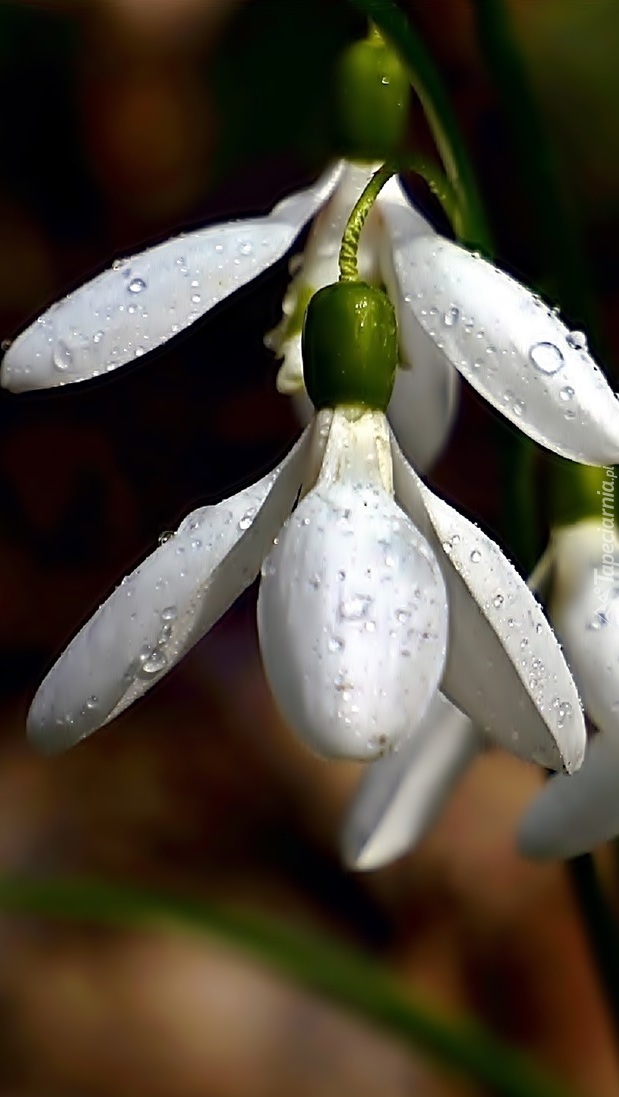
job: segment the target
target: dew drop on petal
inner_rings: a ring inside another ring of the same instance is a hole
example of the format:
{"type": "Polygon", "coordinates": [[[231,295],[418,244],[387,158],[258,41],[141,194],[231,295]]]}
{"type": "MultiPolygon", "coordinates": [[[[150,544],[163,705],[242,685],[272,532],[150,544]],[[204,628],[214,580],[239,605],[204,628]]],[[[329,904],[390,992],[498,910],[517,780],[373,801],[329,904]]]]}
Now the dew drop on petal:
{"type": "Polygon", "coordinates": [[[533,345],[529,352],[529,358],[534,367],[544,374],[551,375],[559,371],[564,364],[564,358],[562,352],[555,344],[548,342],[540,342],[533,345]]]}
{"type": "Polygon", "coordinates": [[[452,305],[446,311],[443,316],[443,322],[445,326],[450,327],[454,326],[458,321],[460,317],[460,310],[456,306],[452,305]]]}
{"type": "Polygon", "coordinates": [[[161,612],[161,617],[163,621],[169,622],[175,620],[178,614],[177,608],[175,605],[171,605],[164,608],[161,612]]]}
{"type": "Polygon", "coordinates": [[[575,394],[575,390],[570,386],[564,386],[560,391],[559,395],[561,400],[565,402],[569,401],[573,398],[575,394]]]}
{"type": "Polygon", "coordinates": [[[476,563],[480,562],[481,558],[481,552],[475,548],[470,554],[470,559],[472,563],[476,563]]]}
{"type": "Polygon", "coordinates": [[[585,351],[588,349],[587,338],[585,333],[576,329],[575,331],[569,332],[566,338],[567,345],[572,349],[585,351]]]}
{"type": "Polygon", "coordinates": [[[70,368],[73,364],[73,352],[62,339],[59,339],[54,348],[53,355],[53,362],[56,369],[64,371],[70,368]]]}
{"type": "Polygon", "coordinates": [[[144,658],[140,657],[141,666],[139,671],[144,675],[149,676],[157,674],[166,668],[168,664],[167,658],[163,652],[159,650],[155,650],[149,654],[144,658]]]}
{"type": "Polygon", "coordinates": [[[143,279],[139,277],[135,277],[128,283],[127,290],[132,294],[138,294],[146,289],[146,283],[143,279]]]}

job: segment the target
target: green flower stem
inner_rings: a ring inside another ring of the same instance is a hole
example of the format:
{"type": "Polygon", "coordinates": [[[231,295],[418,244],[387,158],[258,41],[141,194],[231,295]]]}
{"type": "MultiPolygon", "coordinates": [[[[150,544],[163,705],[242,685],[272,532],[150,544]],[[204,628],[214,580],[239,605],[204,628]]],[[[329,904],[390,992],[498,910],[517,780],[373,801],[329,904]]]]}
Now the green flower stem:
{"type": "Polygon", "coordinates": [[[538,244],[540,258],[553,257],[553,268],[550,273],[555,283],[553,294],[570,315],[586,325],[590,332],[596,324],[588,274],[577,231],[566,207],[564,190],[561,184],[551,142],[546,133],[530,86],[522,56],[515,38],[508,9],[505,0],[475,0],[478,33],[486,63],[496,87],[513,135],[522,179],[529,192],[534,221],[531,234],[538,244]]]}
{"type": "Polygon", "coordinates": [[[0,878],[0,907],[11,912],[121,927],[143,927],[182,928],[219,936],[253,954],[305,986],[324,995],[438,1060],[444,1067],[467,1075],[504,1097],[570,1097],[569,1091],[536,1068],[522,1055],[501,1044],[476,1025],[457,1023],[429,1010],[401,988],[375,964],[342,943],[329,941],[313,932],[291,927],[248,911],[226,909],[186,899],[176,899],[87,879],[57,879],[44,881],[0,878]]]}
{"type": "Polygon", "coordinates": [[[377,170],[361,194],[350,215],[343,236],[339,257],[340,281],[359,281],[357,257],[360,234],[369,212],[382,188],[392,176],[403,170],[409,170],[421,176],[442,204],[446,214],[454,224],[457,219],[457,197],[450,183],[441,170],[425,158],[416,156],[408,156],[397,162],[389,161],[377,170]]]}
{"type": "Polygon", "coordinates": [[[491,234],[471,163],[446,91],[439,73],[423,42],[393,0],[349,0],[352,6],[372,20],[386,40],[392,44],[407,67],[411,83],[423,107],[448,178],[457,200],[454,222],[454,228],[459,239],[471,246],[479,248],[487,254],[492,254],[491,234]]]}

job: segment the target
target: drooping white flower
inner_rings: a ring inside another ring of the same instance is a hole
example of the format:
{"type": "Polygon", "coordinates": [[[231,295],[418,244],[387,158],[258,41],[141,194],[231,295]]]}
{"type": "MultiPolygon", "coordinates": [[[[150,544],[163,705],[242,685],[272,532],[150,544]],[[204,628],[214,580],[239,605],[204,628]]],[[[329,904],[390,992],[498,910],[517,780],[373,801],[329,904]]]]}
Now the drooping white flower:
{"type": "MultiPolygon", "coordinates": [[[[583,334],[569,331],[556,314],[525,288],[486,261],[434,232],[416,210],[395,178],[381,190],[361,236],[361,270],[384,283],[397,311],[402,366],[392,403],[395,415],[418,424],[418,454],[409,429],[402,435],[408,454],[422,465],[434,456],[449,426],[454,406],[452,367],[509,420],[541,444],[563,456],[590,464],[610,464],[619,460],[619,404],[588,352],[583,334]]],[[[359,190],[368,172],[341,162],[311,187],[283,200],[268,216],[216,225],[169,241],[119,263],[50,308],[15,340],[3,358],[1,383],[15,391],[47,387],[88,379],[119,367],[161,345],[285,255],[304,225],[324,206],[324,216],[302,276],[308,286],[331,270],[348,198],[359,190]]]]}
{"type": "Polygon", "coordinates": [[[556,530],[546,560],[551,590],[550,615],[582,697],[586,712],[597,730],[589,741],[581,770],[568,779],[552,778],[542,789],[526,812],[519,829],[519,846],[525,854],[538,858],[575,856],[619,834],[619,569],[619,540],[610,520],[601,517],[556,530]]]}
{"type": "Polygon", "coordinates": [[[121,584],[74,639],[40,686],[27,719],[30,737],[45,750],[64,749],[115,717],[163,676],[216,621],[264,565],[258,605],[259,636],[267,676],[284,716],[310,747],[326,755],[369,760],[405,744],[423,718],[438,686],[490,736],[517,753],[555,768],[577,769],[584,749],[584,728],[577,693],[557,642],[533,596],[495,544],[484,533],[424,486],[402,455],[381,412],[350,409],[324,409],[281,465],[258,483],[222,503],[196,511],[121,584]],[[517,616],[528,647],[525,657],[510,623],[517,616]],[[535,677],[534,667],[543,658],[546,673],[535,677]],[[292,510],[300,486],[302,501],[292,510]]]}

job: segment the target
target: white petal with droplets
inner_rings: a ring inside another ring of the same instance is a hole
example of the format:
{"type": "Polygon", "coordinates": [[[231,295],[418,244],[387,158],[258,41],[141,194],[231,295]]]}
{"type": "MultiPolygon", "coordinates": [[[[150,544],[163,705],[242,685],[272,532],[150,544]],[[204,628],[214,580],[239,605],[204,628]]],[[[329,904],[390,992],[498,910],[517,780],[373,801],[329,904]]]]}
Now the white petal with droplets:
{"type": "Polygon", "coordinates": [[[421,718],[434,691],[444,661],[447,611],[444,584],[434,557],[406,515],[393,503],[390,439],[384,414],[350,409],[336,409],[316,416],[314,459],[308,462],[307,494],[289,520],[265,564],[258,605],[258,625],[266,673],[284,716],[311,748],[329,756],[372,758],[409,733],[421,718]]]}
{"type": "Polygon", "coordinates": [[[346,820],[341,841],[342,855],[349,867],[359,871],[375,870],[386,865],[415,847],[438,816],[458,779],[474,758],[482,745],[481,738],[469,719],[441,694],[437,692],[423,720],[405,745],[375,762],[367,769],[346,820]]]}
{"type": "Polygon", "coordinates": [[[612,562],[619,561],[619,547],[613,530],[603,530],[599,521],[589,521],[554,535],[555,574],[550,605],[550,616],[579,689],[587,714],[599,728],[619,736],[619,567],[612,562]]]}
{"type": "Polygon", "coordinates": [[[267,217],[219,224],[165,242],[119,262],[54,305],[12,342],[5,356],[0,377],[2,385],[15,391],[43,388],[89,379],[117,368],[160,346],[279,259],[290,247],[300,230],[329,196],[342,173],[341,163],[324,174],[313,186],[284,199],[267,217]]]}
{"type": "Polygon", "coordinates": [[[307,432],[280,466],[257,483],[217,505],[198,509],[184,520],[178,530],[125,579],[76,636],[44,680],[35,697],[27,720],[30,739],[46,752],[65,749],[123,711],[164,675],[210,628],[256,576],[266,552],[289,511],[300,485],[309,434],[307,432]]]}
{"type": "Polygon", "coordinates": [[[570,773],[581,764],[586,741],[584,721],[576,688],[556,638],[532,593],[498,547],[486,534],[426,488],[393,443],[395,494],[436,553],[446,581],[450,610],[449,652],[440,689],[485,732],[511,752],[554,769],[565,767],[570,773]]]}
{"type": "Polygon", "coordinates": [[[402,369],[398,369],[393,393],[388,410],[388,416],[402,450],[415,467],[423,471],[434,463],[445,446],[457,412],[459,392],[459,374],[421,325],[413,310],[409,307],[410,297],[402,292],[394,265],[394,255],[418,236],[432,234],[432,227],[411,204],[398,180],[392,178],[381,193],[376,204],[382,226],[380,252],[380,263],[382,278],[396,311],[402,369]]]}
{"type": "Polygon", "coordinates": [[[513,278],[452,242],[435,236],[420,236],[394,244],[394,268],[400,291],[417,321],[453,365],[486,400],[533,439],[562,456],[585,463],[604,465],[619,461],[619,403],[586,348],[586,341],[581,332],[570,332],[554,312],[513,278]]]}
{"type": "Polygon", "coordinates": [[[408,518],[383,491],[371,484],[336,484],[315,487],[295,510],[264,566],[258,606],[260,644],[267,678],[284,718],[313,751],[329,757],[372,759],[408,737],[425,711],[440,679],[445,655],[447,612],[444,584],[433,555],[408,518]]]}
{"type": "Polygon", "coordinates": [[[518,831],[518,849],[526,856],[538,859],[575,857],[619,835],[619,735],[599,733],[588,744],[584,762],[576,774],[569,776],[560,774],[552,778],[537,795],[521,820],[518,831]]]}

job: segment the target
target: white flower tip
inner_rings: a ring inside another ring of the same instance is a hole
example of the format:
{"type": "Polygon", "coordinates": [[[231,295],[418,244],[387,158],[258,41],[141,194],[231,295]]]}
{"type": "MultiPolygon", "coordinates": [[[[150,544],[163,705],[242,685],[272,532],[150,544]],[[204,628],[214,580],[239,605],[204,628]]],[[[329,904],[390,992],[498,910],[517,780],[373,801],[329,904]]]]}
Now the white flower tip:
{"type": "Polygon", "coordinates": [[[352,871],[361,872],[377,871],[403,856],[415,845],[415,836],[395,824],[391,825],[388,812],[383,821],[383,825],[364,827],[358,812],[353,811],[345,821],[340,840],[340,851],[343,863],[352,871]]]}

